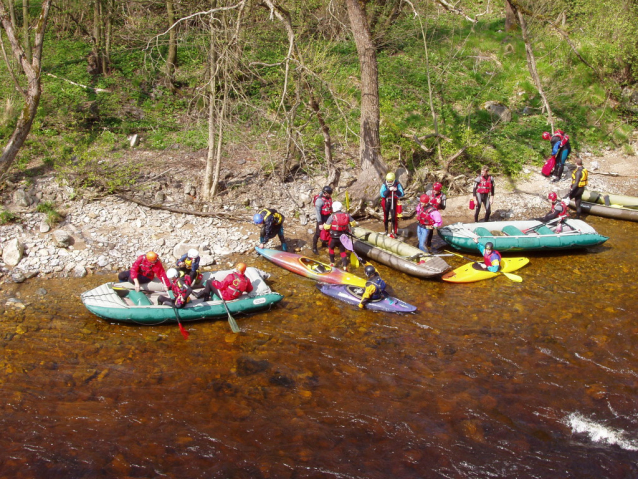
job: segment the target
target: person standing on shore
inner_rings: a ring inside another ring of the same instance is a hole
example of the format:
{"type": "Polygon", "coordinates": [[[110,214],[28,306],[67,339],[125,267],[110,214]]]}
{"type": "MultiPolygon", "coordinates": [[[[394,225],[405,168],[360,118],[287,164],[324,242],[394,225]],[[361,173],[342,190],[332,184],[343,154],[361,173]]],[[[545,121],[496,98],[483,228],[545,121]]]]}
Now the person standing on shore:
{"type": "Polygon", "coordinates": [[[485,206],[485,213],[484,222],[488,222],[491,212],[491,208],[493,201],[495,189],[495,184],[493,176],[489,174],[489,166],[484,165],[481,170],[481,174],[474,180],[475,184],[473,190],[473,195],[475,203],[475,215],[474,220],[476,224],[480,220],[478,219],[481,208],[481,204],[485,206]]]}
{"type": "Polygon", "coordinates": [[[550,181],[557,182],[561,179],[566,161],[571,151],[571,146],[569,140],[569,136],[565,134],[562,130],[555,130],[552,136],[548,132],[544,132],[542,136],[544,140],[549,140],[552,148],[552,155],[555,159],[555,164],[553,172],[554,178],[550,181]]]}
{"type": "Polygon", "coordinates": [[[380,189],[381,203],[384,214],[384,222],[385,234],[389,235],[390,237],[395,238],[397,234],[398,226],[397,212],[398,202],[404,195],[404,191],[402,186],[396,179],[395,173],[391,172],[386,174],[386,179],[380,189]],[[390,222],[390,231],[388,234],[388,222],[390,222]]]}
{"type": "Polygon", "coordinates": [[[418,245],[419,249],[429,254],[432,252],[430,251],[434,229],[439,228],[442,224],[442,218],[435,204],[437,204],[436,198],[433,205],[432,200],[427,194],[420,195],[420,201],[416,208],[416,215],[418,223],[417,228],[418,245]]]}
{"type": "Polygon", "coordinates": [[[329,234],[323,227],[323,226],[332,213],[332,200],[331,196],[333,192],[333,188],[328,185],[323,187],[322,191],[314,197],[313,203],[315,207],[316,221],[316,228],[312,243],[312,251],[314,254],[318,254],[317,245],[319,239],[321,238],[323,246],[326,246],[326,242],[329,241],[329,234]]]}
{"type": "Polygon", "coordinates": [[[571,188],[569,194],[569,198],[574,200],[576,208],[576,219],[580,219],[581,215],[581,203],[585,188],[588,182],[588,171],[584,167],[580,158],[575,159],[577,167],[572,174],[571,188]]]}

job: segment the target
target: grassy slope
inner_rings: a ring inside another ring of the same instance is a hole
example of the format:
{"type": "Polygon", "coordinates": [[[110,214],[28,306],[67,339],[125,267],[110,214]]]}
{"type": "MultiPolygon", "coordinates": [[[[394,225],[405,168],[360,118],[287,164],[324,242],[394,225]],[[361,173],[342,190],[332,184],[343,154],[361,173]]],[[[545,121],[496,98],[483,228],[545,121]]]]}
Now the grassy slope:
{"type": "MultiPolygon", "coordinates": [[[[45,75],[43,82],[44,92],[37,120],[17,164],[24,168],[31,158],[41,158],[46,164],[62,168],[76,155],[82,168],[97,168],[94,175],[111,174],[96,167],[96,160],[105,155],[122,155],[126,148],[126,134],[143,132],[145,148],[165,149],[177,144],[186,149],[206,148],[206,112],[200,95],[204,76],[203,51],[196,37],[180,45],[178,79],[181,87],[179,95],[171,95],[161,81],[161,70],[143,54],[141,46],[115,49],[112,56],[114,71],[94,79],[85,71],[89,45],[75,38],[50,38],[45,49],[43,70],[84,85],[107,89],[111,93],[96,93],[45,75]]],[[[453,141],[442,143],[444,158],[468,145],[467,155],[454,164],[457,171],[475,171],[485,162],[501,172],[515,174],[526,163],[540,164],[549,147],[539,136],[548,128],[539,97],[529,78],[521,35],[506,35],[500,18],[484,18],[474,27],[456,16],[446,15],[429,24],[427,32],[434,105],[439,117],[440,132],[453,141]],[[499,101],[513,111],[511,123],[497,123],[483,108],[485,101],[499,101]]],[[[405,134],[423,136],[434,132],[429,104],[424,49],[418,21],[408,17],[397,23],[379,53],[383,154],[391,164],[401,157],[408,167],[436,166],[435,156],[425,154],[405,134]]],[[[536,31],[534,45],[538,69],[557,120],[555,126],[567,131],[576,149],[586,145],[595,148],[609,144],[612,139],[621,144],[627,137],[616,112],[610,109],[604,89],[558,38],[536,31]]],[[[357,141],[347,129],[358,130],[358,63],[353,42],[325,43],[315,40],[302,43],[308,64],[326,83],[314,83],[335,144],[357,141]]],[[[234,130],[229,130],[227,142],[244,141],[258,146],[265,131],[277,134],[273,143],[283,144],[284,123],[278,105],[282,87],[282,68],[260,67],[242,78],[241,87],[246,101],[237,102],[234,111],[234,130]]],[[[245,49],[248,61],[275,63],[285,55],[285,36],[281,30],[269,30],[259,36],[259,48],[245,49]]],[[[308,157],[322,162],[322,137],[315,117],[302,105],[297,121],[308,157]]],[[[0,137],[6,138],[19,111],[20,102],[2,64],[0,74],[2,98],[12,98],[14,109],[0,125],[0,137]]],[[[293,75],[289,89],[293,96],[296,88],[293,75]]]]}

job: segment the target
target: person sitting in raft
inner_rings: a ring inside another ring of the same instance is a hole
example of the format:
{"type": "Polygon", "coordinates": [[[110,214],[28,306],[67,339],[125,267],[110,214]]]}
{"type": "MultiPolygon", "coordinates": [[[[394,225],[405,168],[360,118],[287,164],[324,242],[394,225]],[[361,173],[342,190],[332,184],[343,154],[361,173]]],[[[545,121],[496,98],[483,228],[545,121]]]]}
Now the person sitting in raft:
{"type": "Polygon", "coordinates": [[[549,192],[548,198],[551,203],[551,211],[543,217],[538,219],[540,221],[544,223],[561,218],[558,222],[559,224],[565,219],[569,217],[568,205],[563,201],[559,201],[556,192],[549,192]]]}
{"type": "Polygon", "coordinates": [[[379,300],[387,296],[386,290],[386,284],[374,267],[371,265],[367,265],[364,270],[365,273],[368,279],[367,279],[364,292],[358,305],[360,309],[364,309],[366,304],[371,301],[379,300]]]}
{"type": "Polygon", "coordinates": [[[260,241],[259,248],[264,248],[266,243],[271,239],[278,235],[282,249],[284,252],[288,251],[287,245],[285,241],[284,234],[283,225],[285,217],[275,209],[265,208],[253,216],[253,222],[257,225],[262,225],[260,233],[260,241]]]}
{"type": "Polygon", "coordinates": [[[163,266],[157,254],[152,251],[139,256],[133,264],[130,270],[121,272],[117,275],[120,282],[129,282],[135,284],[135,289],[138,293],[140,289],[140,284],[146,284],[152,281],[157,276],[162,282],[168,292],[169,286],[169,281],[163,266]]]}
{"type": "Polygon", "coordinates": [[[343,245],[340,238],[342,234],[350,234],[350,225],[354,226],[355,222],[351,215],[343,211],[343,204],[337,201],[333,203],[333,213],[326,221],[324,225],[324,229],[329,230],[331,238],[328,247],[331,266],[335,267],[335,248],[339,246],[343,270],[347,272],[348,262],[348,257],[346,248],[343,245]]]}
{"type": "Polygon", "coordinates": [[[228,274],[222,282],[212,279],[206,281],[204,289],[194,295],[199,299],[203,298],[207,301],[213,299],[212,294],[219,293],[224,301],[229,301],[237,299],[244,293],[249,293],[253,291],[253,286],[249,278],[245,277],[246,265],[243,263],[238,263],[230,274],[228,274]]]}
{"type": "Polygon", "coordinates": [[[436,210],[445,210],[446,206],[446,202],[447,198],[445,194],[442,193],[442,184],[439,182],[435,182],[431,190],[426,191],[426,195],[430,196],[430,203],[438,209],[436,210]]]}
{"type": "Polygon", "coordinates": [[[442,225],[442,218],[436,206],[437,200],[435,199],[435,204],[432,203],[432,199],[426,194],[422,194],[419,199],[419,203],[416,207],[416,216],[418,221],[417,230],[419,249],[429,254],[431,253],[430,249],[434,230],[442,225]]]}
{"type": "Polygon", "coordinates": [[[194,249],[189,249],[187,253],[181,256],[176,263],[177,270],[180,274],[180,276],[184,276],[189,285],[193,285],[199,280],[201,280],[201,276],[199,273],[200,256],[198,250],[194,249]]]}
{"type": "Polygon", "coordinates": [[[477,244],[480,251],[484,258],[484,263],[475,262],[473,266],[477,269],[486,269],[491,272],[498,272],[501,267],[500,263],[501,259],[501,256],[499,252],[493,249],[493,242],[487,242],[484,247],[479,241],[476,237],[472,240],[477,244]]]}
{"type": "Polygon", "coordinates": [[[178,270],[174,268],[170,268],[166,274],[170,281],[170,289],[173,293],[174,299],[166,296],[160,295],[157,302],[161,305],[166,305],[177,308],[183,308],[189,300],[189,297],[192,292],[191,287],[187,284],[186,277],[180,277],[178,270]]]}
{"type": "Polygon", "coordinates": [[[390,172],[387,173],[385,182],[380,187],[381,204],[384,214],[384,222],[385,234],[388,235],[388,223],[390,220],[390,231],[389,236],[395,239],[398,229],[397,211],[399,199],[404,196],[404,191],[402,186],[396,179],[395,173],[390,172]]]}

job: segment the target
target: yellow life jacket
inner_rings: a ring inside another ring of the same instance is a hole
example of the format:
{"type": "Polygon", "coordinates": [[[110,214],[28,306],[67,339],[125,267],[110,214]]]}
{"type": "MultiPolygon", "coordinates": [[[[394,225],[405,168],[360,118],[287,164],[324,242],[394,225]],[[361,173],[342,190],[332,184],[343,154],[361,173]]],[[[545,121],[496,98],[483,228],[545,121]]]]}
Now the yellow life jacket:
{"type": "MultiPolygon", "coordinates": [[[[577,186],[579,187],[583,187],[587,185],[588,181],[588,171],[583,167],[581,171],[581,177],[579,182],[577,186]]],[[[578,168],[572,172],[572,185],[575,183],[576,179],[576,173],[578,170],[578,168]]]]}

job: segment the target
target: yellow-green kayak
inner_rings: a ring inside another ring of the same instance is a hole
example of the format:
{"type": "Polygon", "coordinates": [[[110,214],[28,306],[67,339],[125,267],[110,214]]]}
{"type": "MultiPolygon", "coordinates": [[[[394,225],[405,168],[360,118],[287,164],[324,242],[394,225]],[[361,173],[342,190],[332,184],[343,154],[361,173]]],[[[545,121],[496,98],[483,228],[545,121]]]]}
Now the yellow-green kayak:
{"type": "MultiPolygon", "coordinates": [[[[499,273],[494,273],[479,267],[476,262],[472,262],[458,268],[443,275],[442,278],[445,281],[457,283],[467,283],[479,281],[492,278],[499,276],[499,273]]],[[[513,258],[501,258],[501,272],[505,273],[509,273],[517,270],[529,263],[529,259],[522,257],[517,257],[513,258]]]]}

